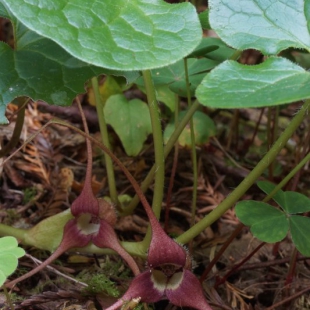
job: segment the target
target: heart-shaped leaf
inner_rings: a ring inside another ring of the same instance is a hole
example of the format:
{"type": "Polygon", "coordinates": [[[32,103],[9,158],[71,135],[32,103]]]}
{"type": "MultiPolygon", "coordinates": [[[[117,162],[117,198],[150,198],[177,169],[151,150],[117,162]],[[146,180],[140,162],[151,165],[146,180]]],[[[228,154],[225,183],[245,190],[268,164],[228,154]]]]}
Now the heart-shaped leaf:
{"type": "MultiPolygon", "coordinates": [[[[200,145],[206,143],[210,138],[216,134],[216,128],[214,123],[212,119],[208,116],[200,111],[196,111],[193,115],[194,132],[195,136],[195,141],[196,145],[200,145]]],[[[182,132],[179,137],[178,141],[181,146],[191,147],[191,135],[190,128],[188,125],[182,132]]],[[[173,132],[175,128],[175,122],[176,121],[172,120],[165,129],[164,134],[164,142],[167,143],[173,132]]],[[[186,115],[186,111],[179,112],[179,121],[186,115]]]]}
{"type": "Polygon", "coordinates": [[[18,264],[18,258],[19,258],[25,255],[25,251],[21,248],[18,247],[18,244],[16,238],[8,236],[0,238],[0,286],[2,286],[8,276],[13,273],[16,269],[18,264]]]}
{"type": "Polygon", "coordinates": [[[286,191],[285,193],[284,191],[285,202],[284,206],[280,206],[289,214],[294,214],[308,212],[310,211],[310,198],[300,193],[291,191],[286,191]]]}
{"type": "Polygon", "coordinates": [[[310,80],[310,73],[302,68],[286,59],[278,57],[271,57],[261,64],[252,66],[243,65],[233,61],[226,61],[215,68],[206,76],[196,90],[196,95],[199,101],[204,105],[217,108],[242,108],[265,107],[283,104],[308,98],[310,98],[310,90],[309,86],[310,80]]]}
{"type": "Polygon", "coordinates": [[[8,103],[18,96],[27,96],[35,100],[41,99],[51,104],[62,105],[70,105],[73,99],[77,94],[85,92],[84,85],[87,80],[92,77],[103,73],[121,75],[126,75],[126,77],[135,79],[140,75],[135,72],[126,74],[119,71],[104,70],[104,69],[87,64],[73,57],[58,45],[52,41],[42,37],[31,31],[25,27],[0,3],[0,15],[10,18],[15,29],[15,51],[5,43],[0,42],[0,124],[8,123],[4,115],[7,102],[8,103]]]}
{"type": "Polygon", "coordinates": [[[95,1],[73,0],[34,1],[14,0],[3,0],[18,19],[30,29],[56,42],[71,54],[77,58],[97,66],[119,70],[142,70],[164,66],[173,63],[189,54],[199,43],[202,37],[201,25],[195,7],[189,3],[169,4],[162,0],[113,0],[95,1]]]}
{"type": "Polygon", "coordinates": [[[287,219],[285,213],[265,203],[256,201],[240,201],[236,206],[235,210],[237,216],[244,225],[250,226],[251,231],[254,236],[261,240],[265,242],[274,243],[280,241],[285,237],[288,232],[289,224],[287,219]]]}
{"type": "Polygon", "coordinates": [[[211,26],[226,43],[234,48],[242,50],[252,48],[259,50],[266,54],[276,54],[289,47],[296,47],[310,50],[309,20],[310,20],[309,10],[310,4],[309,0],[276,1],[256,0],[249,0],[245,1],[241,0],[209,0],[210,9],[209,18],[211,26]]]}
{"type": "Polygon", "coordinates": [[[124,95],[112,95],[106,102],[104,109],[105,118],[107,123],[111,125],[121,140],[126,152],[129,156],[135,156],[140,152],[147,137],[152,131],[151,121],[148,107],[146,103],[138,99],[134,99],[128,102],[124,95]]]}
{"type": "Polygon", "coordinates": [[[310,219],[309,217],[295,215],[290,217],[290,228],[292,239],[295,245],[299,252],[305,256],[310,256],[310,239],[309,235],[310,219]]]}

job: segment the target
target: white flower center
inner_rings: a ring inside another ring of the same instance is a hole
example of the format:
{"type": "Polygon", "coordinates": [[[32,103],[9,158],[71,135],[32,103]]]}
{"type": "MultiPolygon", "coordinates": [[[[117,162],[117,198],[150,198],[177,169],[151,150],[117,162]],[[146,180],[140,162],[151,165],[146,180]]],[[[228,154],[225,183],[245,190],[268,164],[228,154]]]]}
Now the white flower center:
{"type": "Polygon", "coordinates": [[[167,265],[162,265],[157,267],[156,269],[152,269],[151,272],[152,273],[151,278],[152,281],[154,286],[158,291],[163,292],[167,289],[169,289],[174,290],[178,288],[181,283],[183,279],[183,268],[180,267],[175,265],[169,264],[165,264],[167,265]]]}
{"type": "Polygon", "coordinates": [[[77,220],[77,225],[79,229],[83,234],[88,235],[93,234],[98,232],[100,227],[100,223],[97,217],[95,217],[92,215],[88,213],[84,213],[80,215],[77,220]]]}

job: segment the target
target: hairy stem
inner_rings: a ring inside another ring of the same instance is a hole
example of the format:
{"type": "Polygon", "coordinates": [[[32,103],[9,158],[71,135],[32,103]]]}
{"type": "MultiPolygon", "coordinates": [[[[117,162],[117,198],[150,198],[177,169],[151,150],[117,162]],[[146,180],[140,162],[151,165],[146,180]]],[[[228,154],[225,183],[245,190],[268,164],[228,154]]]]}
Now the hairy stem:
{"type": "MultiPolygon", "coordinates": [[[[169,216],[170,209],[170,205],[172,193],[174,182],[177,166],[178,160],[179,146],[178,142],[175,143],[174,152],[173,163],[171,171],[170,179],[169,184],[167,195],[165,212],[164,229],[167,233],[168,230],[169,216]]],[[[179,119],[178,121],[179,109],[179,98],[176,94],[175,97],[175,107],[174,120],[175,126],[177,126],[179,119]]]]}
{"type": "MultiPolygon", "coordinates": [[[[193,192],[192,196],[191,213],[191,218],[190,227],[194,226],[195,222],[196,213],[197,195],[198,176],[196,146],[195,135],[195,131],[193,119],[192,117],[190,120],[190,126],[191,148],[192,165],[193,169],[193,192]]],[[[188,59],[184,58],[184,64],[185,74],[186,84],[187,96],[188,106],[191,107],[192,103],[190,89],[187,60],[188,59]]],[[[191,243],[190,241],[189,250],[192,255],[192,242],[191,243]]]]}
{"type": "MultiPolygon", "coordinates": [[[[94,93],[99,124],[100,129],[101,137],[103,144],[107,146],[107,148],[111,149],[109,141],[107,126],[105,121],[104,112],[104,106],[100,96],[98,81],[97,77],[93,77],[91,80],[92,86],[94,93]]],[[[112,202],[116,207],[119,212],[120,210],[120,204],[118,200],[118,196],[117,194],[115,178],[112,160],[105,152],[104,156],[107,174],[108,182],[110,197],[112,202]]]]}
{"type": "Polygon", "coordinates": [[[143,71],[143,75],[146,91],[150,114],[153,133],[154,148],[155,156],[155,180],[153,198],[152,207],[155,214],[158,219],[160,216],[161,209],[163,198],[164,179],[165,173],[165,163],[163,141],[162,131],[160,119],[159,108],[157,102],[154,85],[152,79],[150,70],[145,70],[147,71],[143,71]]]}

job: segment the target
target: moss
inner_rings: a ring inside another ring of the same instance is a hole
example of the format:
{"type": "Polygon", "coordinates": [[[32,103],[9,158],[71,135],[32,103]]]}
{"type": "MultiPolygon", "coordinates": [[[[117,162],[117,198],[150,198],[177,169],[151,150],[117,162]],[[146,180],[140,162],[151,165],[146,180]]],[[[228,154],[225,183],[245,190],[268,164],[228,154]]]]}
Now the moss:
{"type": "Polygon", "coordinates": [[[112,281],[111,281],[102,271],[94,275],[89,275],[89,279],[84,279],[84,280],[88,285],[89,286],[82,290],[86,292],[86,293],[95,294],[101,293],[103,292],[108,295],[114,297],[119,297],[120,293],[116,286],[114,282],[112,281]]]}
{"type": "Polygon", "coordinates": [[[26,204],[33,200],[37,193],[37,189],[34,187],[30,187],[32,188],[27,188],[23,191],[24,195],[23,200],[23,204],[26,204]]]}

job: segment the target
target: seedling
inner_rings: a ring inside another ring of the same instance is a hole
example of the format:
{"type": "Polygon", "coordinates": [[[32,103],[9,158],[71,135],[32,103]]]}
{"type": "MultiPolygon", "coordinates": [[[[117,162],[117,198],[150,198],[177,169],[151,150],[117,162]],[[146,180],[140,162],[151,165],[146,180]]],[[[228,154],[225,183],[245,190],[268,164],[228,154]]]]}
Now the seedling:
{"type": "MultiPolygon", "coordinates": [[[[273,197],[273,199],[280,207],[280,209],[274,207],[268,204],[262,202],[250,200],[239,202],[236,206],[236,215],[244,225],[250,226],[251,231],[255,237],[265,242],[272,243],[278,242],[284,239],[290,229],[293,242],[298,250],[305,256],[310,256],[310,247],[309,232],[310,218],[301,214],[310,211],[310,199],[304,195],[296,192],[279,190],[273,197]]],[[[270,194],[276,186],[274,184],[267,182],[259,181],[257,184],[266,194],[270,194]]]]}

